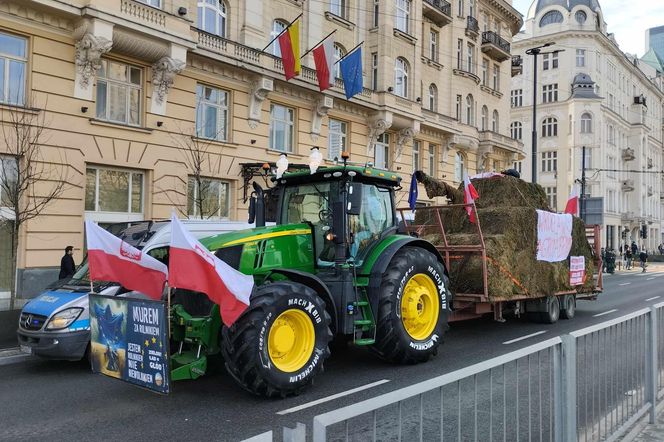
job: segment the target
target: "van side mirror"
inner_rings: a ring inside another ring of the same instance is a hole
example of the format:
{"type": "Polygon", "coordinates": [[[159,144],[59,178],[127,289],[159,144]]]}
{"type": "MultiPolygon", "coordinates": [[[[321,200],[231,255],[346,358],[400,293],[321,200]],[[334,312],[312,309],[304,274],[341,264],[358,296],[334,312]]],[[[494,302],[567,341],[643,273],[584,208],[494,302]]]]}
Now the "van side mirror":
{"type": "Polygon", "coordinates": [[[346,212],[351,215],[359,215],[360,213],[362,201],[362,192],[363,186],[359,183],[350,183],[348,188],[348,192],[347,205],[346,212]]]}

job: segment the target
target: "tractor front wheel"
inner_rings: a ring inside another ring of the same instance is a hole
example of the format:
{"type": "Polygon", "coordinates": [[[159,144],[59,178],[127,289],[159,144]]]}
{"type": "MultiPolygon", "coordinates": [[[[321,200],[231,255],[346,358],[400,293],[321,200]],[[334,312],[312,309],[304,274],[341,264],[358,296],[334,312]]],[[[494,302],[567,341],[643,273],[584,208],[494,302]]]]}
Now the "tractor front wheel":
{"type": "Polygon", "coordinates": [[[297,394],[304,388],[312,384],[314,376],[323,370],[323,362],[330,354],[329,345],[332,335],[330,328],[330,317],[325,308],[325,304],[313,289],[301,284],[289,281],[280,281],[258,287],[248,308],[232,326],[223,328],[223,341],[222,350],[228,371],[243,388],[255,394],[270,397],[284,397],[297,394]]]}
{"type": "Polygon", "coordinates": [[[371,348],[384,359],[399,363],[414,363],[426,361],[436,353],[447,325],[448,293],[448,283],[443,266],[432,253],[421,248],[405,247],[396,253],[383,276],[378,296],[376,344],[371,348]]]}

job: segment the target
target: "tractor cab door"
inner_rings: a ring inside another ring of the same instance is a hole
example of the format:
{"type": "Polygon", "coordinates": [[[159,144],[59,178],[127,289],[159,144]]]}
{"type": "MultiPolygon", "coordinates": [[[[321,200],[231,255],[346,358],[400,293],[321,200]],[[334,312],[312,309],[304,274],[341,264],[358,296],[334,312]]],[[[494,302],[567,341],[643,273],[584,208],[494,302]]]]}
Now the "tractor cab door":
{"type": "Polygon", "coordinates": [[[371,184],[362,183],[362,201],[359,215],[349,215],[350,247],[350,255],[355,261],[357,265],[361,264],[372,245],[376,243],[382,236],[387,231],[391,228],[396,226],[392,200],[392,193],[390,189],[381,187],[371,184]]]}

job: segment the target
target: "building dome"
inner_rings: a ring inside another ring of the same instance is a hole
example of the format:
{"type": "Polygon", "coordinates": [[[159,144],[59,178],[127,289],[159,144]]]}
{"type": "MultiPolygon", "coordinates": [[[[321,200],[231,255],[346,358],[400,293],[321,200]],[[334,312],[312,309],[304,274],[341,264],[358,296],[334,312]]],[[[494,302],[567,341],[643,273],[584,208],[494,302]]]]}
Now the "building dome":
{"type": "Polygon", "coordinates": [[[572,98],[601,98],[595,93],[595,89],[594,87],[595,83],[588,74],[582,73],[578,73],[574,78],[572,85],[572,98]]]}
{"type": "Polygon", "coordinates": [[[529,9],[527,18],[530,19],[535,18],[540,12],[549,7],[554,6],[558,6],[567,10],[568,11],[572,11],[577,5],[585,6],[594,11],[601,10],[598,0],[535,0],[529,9]]]}

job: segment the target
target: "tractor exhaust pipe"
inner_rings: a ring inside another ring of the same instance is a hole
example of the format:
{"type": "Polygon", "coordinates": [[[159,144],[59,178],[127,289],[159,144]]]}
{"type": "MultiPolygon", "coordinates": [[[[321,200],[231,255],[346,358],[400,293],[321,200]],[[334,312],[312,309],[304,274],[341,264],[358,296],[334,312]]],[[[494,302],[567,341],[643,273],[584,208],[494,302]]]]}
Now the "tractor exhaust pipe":
{"type": "Polygon", "coordinates": [[[266,223],[264,191],[258,183],[253,182],[253,188],[256,195],[255,200],[254,208],[255,218],[256,227],[264,227],[266,223]]]}

